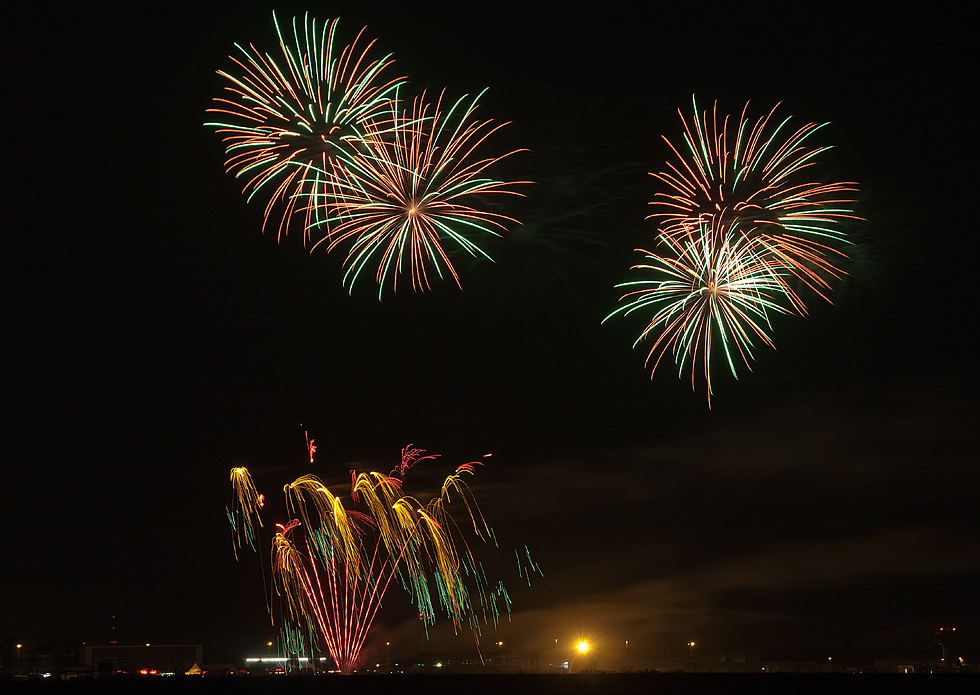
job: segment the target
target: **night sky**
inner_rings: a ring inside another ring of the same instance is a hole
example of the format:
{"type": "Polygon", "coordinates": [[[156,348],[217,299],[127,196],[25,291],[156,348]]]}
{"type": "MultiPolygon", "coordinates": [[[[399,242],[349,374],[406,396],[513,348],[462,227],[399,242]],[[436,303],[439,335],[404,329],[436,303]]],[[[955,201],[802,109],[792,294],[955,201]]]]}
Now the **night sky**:
{"type": "MultiPolygon", "coordinates": [[[[499,263],[464,268],[462,292],[450,285],[378,299],[370,286],[346,293],[339,254],[309,256],[296,241],[261,235],[263,201],[245,202],[239,183],[224,173],[221,139],[203,124],[235,41],[275,49],[271,7],[236,3],[56,9],[23,4],[5,20],[17,56],[6,69],[3,289],[3,546],[0,639],[32,645],[46,639],[105,642],[113,627],[120,643],[203,643],[208,662],[261,653],[277,634],[266,614],[258,560],[234,558],[224,508],[230,501],[229,467],[245,464],[277,509],[282,485],[309,471],[342,488],[352,468],[390,470],[407,443],[441,454],[439,470],[493,453],[472,485],[502,547],[477,549],[498,565],[515,601],[510,622],[482,636],[554,656],[578,634],[595,640],[600,667],[643,666],[695,639],[702,653],[864,662],[895,651],[934,652],[933,630],[951,624],[980,644],[980,497],[977,320],[970,300],[977,278],[976,57],[966,19],[928,7],[898,16],[840,6],[772,11],[743,3],[722,12],[712,4],[603,2],[584,12],[567,3],[351,2],[277,6],[280,16],[338,17],[347,38],[364,25],[417,91],[443,89],[454,97],[488,88],[479,113],[510,124],[486,144],[494,153],[526,147],[501,165],[500,176],[534,181],[508,211],[527,224],[491,248],[499,263]],[[777,350],[764,350],[738,380],[719,369],[711,406],[668,366],[652,382],[632,344],[640,322],[607,321],[638,245],[648,244],[656,226],[645,218],[668,150],[660,135],[677,138],[692,95],[727,112],[774,106],[798,123],[831,121],[819,141],[836,147],[819,162],[825,178],[860,182],[849,274],[829,304],[813,301],[809,318],[779,317],[772,327],[777,350]],[[511,549],[526,544],[545,574],[526,585],[516,575],[511,549]],[[303,430],[317,440],[317,461],[307,461],[303,430]]],[[[405,596],[392,592],[368,648],[387,639],[407,658],[424,648],[405,596]]],[[[439,628],[424,649],[472,649],[473,638],[439,628]]]]}

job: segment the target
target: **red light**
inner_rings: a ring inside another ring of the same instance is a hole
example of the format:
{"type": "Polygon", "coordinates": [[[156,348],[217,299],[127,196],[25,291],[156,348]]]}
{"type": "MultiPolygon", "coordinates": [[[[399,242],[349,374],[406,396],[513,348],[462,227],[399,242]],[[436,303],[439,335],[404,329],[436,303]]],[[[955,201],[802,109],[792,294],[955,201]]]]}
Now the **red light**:
{"type": "Polygon", "coordinates": [[[140,672],[141,675],[146,675],[148,674],[148,670],[144,668],[140,672]]]}

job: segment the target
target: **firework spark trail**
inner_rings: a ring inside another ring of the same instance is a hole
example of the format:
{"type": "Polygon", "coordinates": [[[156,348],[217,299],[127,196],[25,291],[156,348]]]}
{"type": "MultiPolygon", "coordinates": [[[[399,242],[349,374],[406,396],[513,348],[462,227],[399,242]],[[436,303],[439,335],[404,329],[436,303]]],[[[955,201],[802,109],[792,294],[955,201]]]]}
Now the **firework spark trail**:
{"type": "Polygon", "coordinates": [[[381,592],[377,592],[377,585],[366,584],[362,587],[357,581],[352,581],[347,572],[337,568],[335,549],[327,543],[327,559],[324,565],[329,586],[325,595],[317,567],[316,555],[308,538],[306,542],[307,554],[304,558],[289,539],[289,532],[301,524],[296,521],[288,525],[277,535],[275,567],[280,580],[276,585],[280,595],[285,595],[290,619],[300,627],[300,631],[313,636],[316,626],[338,668],[347,674],[356,667],[359,654],[371,622],[380,605],[381,592]]]}
{"type": "Polygon", "coordinates": [[[637,249],[652,263],[634,265],[633,271],[651,271],[651,278],[623,283],[617,286],[626,290],[620,301],[625,303],[607,316],[604,321],[617,314],[654,313],[633,347],[646,340],[655,339],[644,364],[648,367],[655,356],[650,378],[669,349],[682,375],[689,362],[693,389],[699,358],[707,386],[709,406],[712,393],[711,370],[714,340],[719,340],[726,360],[733,375],[737,377],[735,353],[749,370],[756,338],[762,344],[774,347],[768,333],[770,312],[788,313],[799,305],[799,298],[786,281],[788,268],[769,259],[764,245],[725,225],[716,218],[709,223],[701,222],[696,230],[661,235],[661,243],[666,249],[665,255],[637,249]]]}
{"type": "Polygon", "coordinates": [[[388,474],[390,478],[404,479],[405,475],[415,466],[424,461],[437,459],[439,454],[428,454],[423,450],[414,446],[414,443],[403,447],[399,464],[388,474]]]}
{"type": "Polygon", "coordinates": [[[433,514],[437,519],[442,518],[444,505],[450,503],[450,491],[454,490],[458,492],[471,520],[476,537],[485,541],[490,534],[489,528],[480,510],[475,497],[466,482],[462,479],[462,474],[475,475],[474,465],[484,465],[477,461],[460,465],[455,472],[446,478],[442,485],[439,497],[432,500],[429,505],[433,510],[433,514]]]}
{"type": "MultiPolygon", "coordinates": [[[[720,119],[716,102],[711,112],[700,112],[692,97],[694,116],[690,123],[678,109],[684,129],[683,136],[687,156],[667,138],[663,138],[678,160],[667,164],[669,171],[651,174],[672,190],[656,194],[653,204],[659,211],[649,217],[661,220],[661,234],[681,241],[697,223],[716,218],[762,243],[779,264],[825,299],[832,279],[839,279],[844,272],[835,264],[847,256],[835,246],[846,242],[846,235],[838,224],[847,219],[859,219],[849,207],[857,190],[854,182],[823,183],[812,181],[794,182],[814,165],[818,156],[832,148],[810,146],[811,137],[827,124],[809,123],[792,131],[788,117],[780,121],[774,116],[778,105],[753,123],[749,121],[747,103],[736,123],[729,114],[720,119]]],[[[804,311],[802,303],[794,309],[804,311]]]]}
{"type": "MultiPolygon", "coordinates": [[[[318,625],[332,657],[341,671],[348,672],[355,668],[370,627],[397,567],[397,561],[384,560],[378,568],[379,551],[382,544],[377,542],[368,566],[372,568],[367,581],[361,583],[351,579],[347,572],[337,566],[336,556],[330,546],[326,559],[323,563],[328,586],[325,594],[315,562],[311,564],[316,582],[307,589],[307,597],[316,598],[310,602],[315,608],[318,625]]],[[[315,551],[308,545],[311,558],[315,551]]]]}
{"type": "Polygon", "coordinates": [[[250,200],[261,190],[271,190],[264,212],[263,232],[269,224],[277,208],[282,208],[277,239],[287,236],[292,215],[302,212],[304,234],[315,223],[323,234],[327,225],[318,208],[309,204],[311,198],[330,194],[330,182],[325,174],[342,170],[356,153],[368,122],[375,133],[384,133],[395,113],[394,94],[404,78],[386,78],[392,61],[391,53],[375,60],[368,57],[376,42],[363,42],[363,28],[352,43],[337,52],[337,19],[330,20],[318,27],[318,21],[306,15],[301,23],[293,17],[291,37],[272,13],[282,55],[276,59],[249,44],[247,49],[235,43],[240,55],[232,58],[237,73],[218,71],[230,84],[225,87],[228,98],[214,98],[215,106],[207,111],[224,115],[227,121],[206,123],[224,137],[227,171],[245,180],[244,191],[250,200]]]}
{"type": "Polygon", "coordinates": [[[311,439],[308,435],[308,431],[304,430],[304,435],[306,439],[306,445],[309,456],[309,460],[310,464],[314,464],[314,457],[316,452],[315,439],[311,439]]]}
{"type": "Polygon", "coordinates": [[[347,571],[359,578],[364,575],[361,566],[360,533],[356,523],[358,516],[349,514],[345,508],[341,499],[334,495],[315,475],[305,475],[284,487],[287,513],[298,515],[308,529],[317,529],[319,524],[326,526],[324,530],[335,550],[344,556],[347,571]],[[307,507],[307,496],[313,505],[315,513],[311,514],[307,507]]]}
{"type": "Polygon", "coordinates": [[[307,603],[304,599],[309,582],[302,557],[289,538],[290,532],[301,524],[297,519],[285,524],[276,524],[278,530],[273,539],[273,584],[276,594],[286,601],[286,617],[293,623],[309,631],[312,626],[311,617],[307,608],[307,603]]]}
{"type": "Polygon", "coordinates": [[[517,560],[518,570],[518,575],[526,579],[528,586],[531,586],[531,572],[533,571],[542,576],[544,576],[540,567],[531,557],[529,548],[525,545],[524,548],[527,564],[526,568],[519,552],[515,548],[515,555],[517,560]]]}
{"type": "Polygon", "coordinates": [[[230,476],[235,500],[233,509],[225,508],[233,529],[233,546],[236,559],[238,559],[238,550],[244,547],[242,539],[254,550],[256,550],[256,526],[262,527],[260,511],[264,504],[264,496],[258,493],[247,469],[243,467],[236,467],[231,469],[230,476]]]}
{"type": "Polygon", "coordinates": [[[517,150],[500,156],[480,158],[475,155],[475,150],[505,124],[473,120],[479,95],[471,100],[464,96],[444,110],[443,94],[433,103],[427,101],[424,94],[414,100],[412,109],[394,118],[394,125],[381,130],[368,123],[362,142],[364,152],[346,167],[318,170],[315,177],[329,181],[329,191],[310,197],[310,205],[325,210],[325,220],[311,224],[311,233],[323,226],[327,232],[313,247],[325,244],[329,251],[341,246],[347,247],[344,283],[350,290],[368,268],[373,271],[380,298],[388,287],[397,292],[399,276],[408,276],[415,291],[429,290],[435,278],[462,284],[449,253],[454,249],[475,257],[490,258],[477,243],[485,235],[499,236],[506,223],[517,223],[510,217],[484,209],[482,197],[491,194],[522,195],[510,188],[522,182],[504,182],[485,177],[486,170],[517,150]]]}

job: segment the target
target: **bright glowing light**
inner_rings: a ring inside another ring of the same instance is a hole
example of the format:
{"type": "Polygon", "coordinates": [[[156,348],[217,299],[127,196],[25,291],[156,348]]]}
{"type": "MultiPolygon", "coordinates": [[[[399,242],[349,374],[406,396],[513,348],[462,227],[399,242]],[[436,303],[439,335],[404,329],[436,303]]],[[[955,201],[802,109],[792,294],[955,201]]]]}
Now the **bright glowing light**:
{"type": "MultiPolygon", "coordinates": [[[[245,662],[253,663],[257,662],[262,663],[281,663],[287,660],[285,657],[251,657],[245,658],[245,662]]],[[[306,662],[310,661],[310,657],[295,657],[301,662],[306,662]]],[[[321,662],[326,662],[328,658],[324,657],[317,659],[321,662]]]]}
{"type": "Polygon", "coordinates": [[[585,654],[589,651],[591,647],[588,642],[583,640],[579,642],[576,646],[577,651],[581,654],[585,654]]]}

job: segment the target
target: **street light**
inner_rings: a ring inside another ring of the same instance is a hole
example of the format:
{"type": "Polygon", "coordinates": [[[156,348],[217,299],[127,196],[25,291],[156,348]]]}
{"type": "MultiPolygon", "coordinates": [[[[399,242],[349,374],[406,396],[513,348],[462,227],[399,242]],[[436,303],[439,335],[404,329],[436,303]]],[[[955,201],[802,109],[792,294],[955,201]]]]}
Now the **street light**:
{"type": "Polygon", "coordinates": [[[688,643],[689,649],[690,647],[690,655],[693,656],[693,649],[696,644],[694,641],[692,641],[688,643]]]}
{"type": "Polygon", "coordinates": [[[16,643],[17,653],[17,666],[19,669],[20,665],[20,651],[22,647],[22,644],[18,643],[17,645],[16,643]]]}
{"type": "Polygon", "coordinates": [[[581,672],[587,659],[591,650],[592,646],[586,639],[579,639],[575,644],[574,648],[575,650],[569,664],[569,673],[572,673],[572,666],[577,662],[579,671],[581,672]]]}

